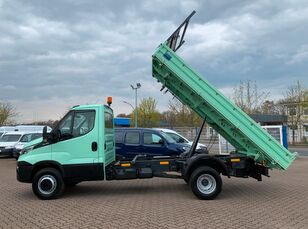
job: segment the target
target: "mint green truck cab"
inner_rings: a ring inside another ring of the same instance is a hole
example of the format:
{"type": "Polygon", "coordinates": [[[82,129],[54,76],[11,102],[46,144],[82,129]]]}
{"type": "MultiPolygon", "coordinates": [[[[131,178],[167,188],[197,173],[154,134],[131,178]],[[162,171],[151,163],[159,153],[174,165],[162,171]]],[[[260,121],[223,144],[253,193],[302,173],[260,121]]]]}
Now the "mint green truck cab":
{"type": "Polygon", "coordinates": [[[111,108],[105,105],[85,105],[73,107],[62,119],[54,130],[49,134],[43,132],[43,139],[40,139],[33,143],[22,151],[17,164],[17,179],[22,182],[32,182],[33,191],[39,197],[43,199],[53,198],[62,192],[64,185],[73,185],[81,181],[100,180],[105,180],[105,167],[115,161],[114,133],[113,122],[113,112],[111,108]]]}

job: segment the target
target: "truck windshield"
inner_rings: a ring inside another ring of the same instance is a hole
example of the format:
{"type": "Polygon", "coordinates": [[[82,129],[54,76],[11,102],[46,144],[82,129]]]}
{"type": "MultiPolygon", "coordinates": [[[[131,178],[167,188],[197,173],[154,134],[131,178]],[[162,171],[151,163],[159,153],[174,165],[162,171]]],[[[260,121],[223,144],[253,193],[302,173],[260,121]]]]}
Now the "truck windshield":
{"type": "Polygon", "coordinates": [[[171,137],[167,134],[161,131],[160,134],[170,143],[176,143],[176,141],[171,137]]]}
{"type": "Polygon", "coordinates": [[[16,142],[20,139],[21,135],[20,134],[17,134],[13,135],[4,135],[0,138],[0,142],[16,142]]]}

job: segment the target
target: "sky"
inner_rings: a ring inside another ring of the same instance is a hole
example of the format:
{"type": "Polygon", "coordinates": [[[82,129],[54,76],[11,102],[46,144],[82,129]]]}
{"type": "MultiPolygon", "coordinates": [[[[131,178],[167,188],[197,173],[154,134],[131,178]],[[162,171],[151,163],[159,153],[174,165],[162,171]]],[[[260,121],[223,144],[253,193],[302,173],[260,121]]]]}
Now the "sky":
{"type": "Polygon", "coordinates": [[[151,56],[159,44],[165,41],[184,19],[195,9],[196,13],[192,18],[186,33],[185,43],[178,52],[181,57],[207,80],[230,98],[234,89],[242,81],[255,80],[260,91],[270,92],[269,99],[274,100],[283,97],[283,92],[298,80],[304,87],[308,87],[308,0],[261,0],[257,1],[243,0],[230,0],[226,1],[212,0],[197,1],[157,0],[144,1],[134,0],[93,1],[85,0],[55,0],[51,1],[33,0],[0,0],[0,102],[10,102],[19,114],[15,121],[22,123],[58,119],[64,115],[70,107],[78,104],[105,103],[107,96],[112,96],[115,115],[122,113],[131,113],[132,109],[124,100],[134,105],[134,92],[129,85],[138,83],[142,86],[138,91],[138,102],[143,98],[152,97],[156,99],[159,111],[168,110],[168,101],[172,99],[171,95],[160,92],[161,85],[152,77],[151,56]]]}

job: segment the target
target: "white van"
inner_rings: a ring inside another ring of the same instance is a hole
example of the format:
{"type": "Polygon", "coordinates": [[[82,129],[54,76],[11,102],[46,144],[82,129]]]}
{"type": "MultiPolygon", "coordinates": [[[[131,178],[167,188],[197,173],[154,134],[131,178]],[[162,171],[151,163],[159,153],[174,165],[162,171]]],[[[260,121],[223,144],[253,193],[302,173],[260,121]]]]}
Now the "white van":
{"type": "Polygon", "coordinates": [[[23,133],[19,131],[15,131],[13,132],[8,132],[2,135],[2,136],[0,139],[0,155],[7,156],[11,156],[13,155],[13,151],[15,147],[15,145],[19,142],[22,137],[24,133],[23,133]]]}
{"type": "Polygon", "coordinates": [[[42,137],[42,133],[27,133],[23,135],[19,141],[15,145],[15,147],[13,151],[13,157],[18,158],[20,154],[20,152],[28,142],[29,142],[42,137]]]}
{"type": "Polygon", "coordinates": [[[2,135],[2,137],[0,139],[0,155],[5,156],[14,156],[14,155],[16,151],[15,147],[22,148],[24,145],[26,143],[42,136],[42,132],[38,133],[32,133],[19,131],[15,131],[13,132],[8,132],[2,135]]]}
{"type": "MultiPolygon", "coordinates": [[[[44,125],[17,125],[15,128],[19,131],[21,131],[31,133],[42,133],[43,131],[44,125]]],[[[49,132],[53,129],[51,127],[47,126],[47,132],[49,132]]]]}
{"type": "Polygon", "coordinates": [[[0,139],[2,135],[7,132],[18,131],[18,129],[14,126],[1,126],[0,129],[0,139]]]}

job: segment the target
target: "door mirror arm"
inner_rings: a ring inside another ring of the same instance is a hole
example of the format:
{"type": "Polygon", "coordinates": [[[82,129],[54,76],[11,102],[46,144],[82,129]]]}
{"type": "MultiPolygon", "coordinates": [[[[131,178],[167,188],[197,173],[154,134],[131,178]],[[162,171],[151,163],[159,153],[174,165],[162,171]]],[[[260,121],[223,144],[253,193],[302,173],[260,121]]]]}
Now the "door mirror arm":
{"type": "Polygon", "coordinates": [[[52,142],[58,142],[60,140],[61,136],[61,131],[57,129],[55,129],[50,133],[48,135],[48,140],[52,142]]]}
{"type": "Polygon", "coordinates": [[[42,135],[43,139],[44,142],[48,142],[48,135],[47,130],[47,126],[44,126],[42,135]]]}

